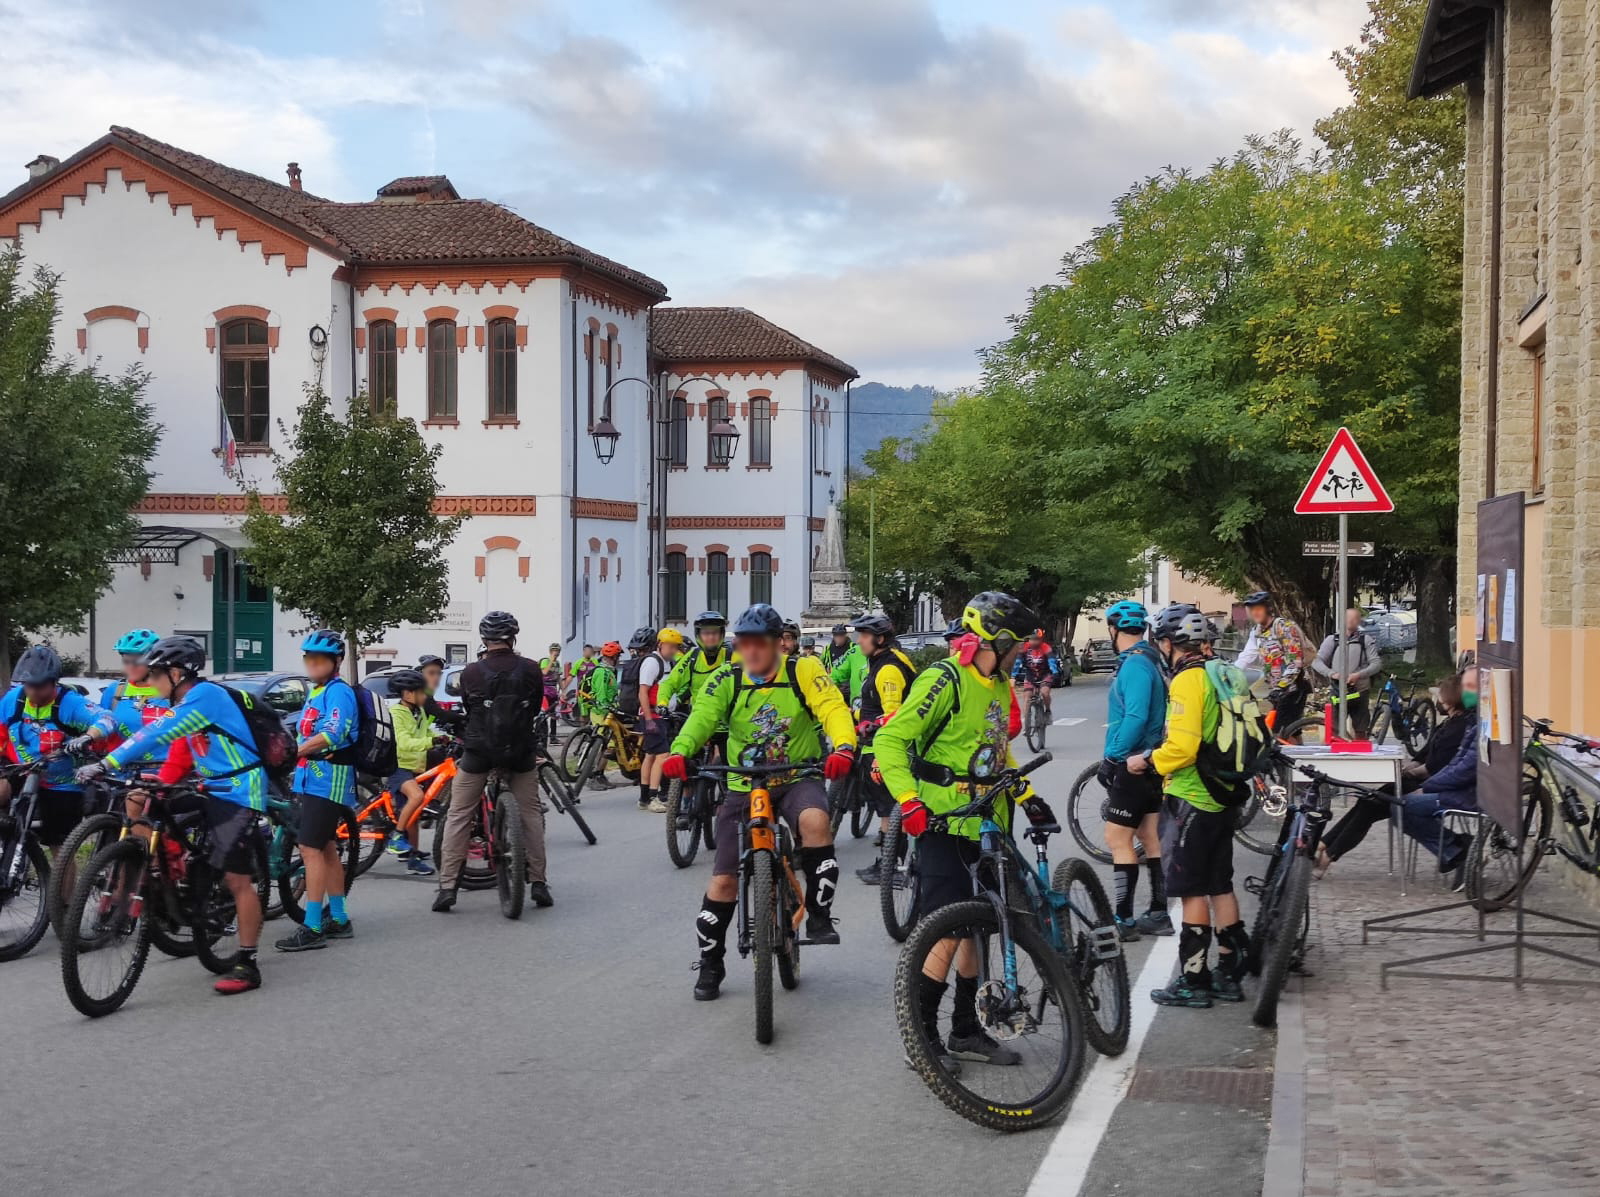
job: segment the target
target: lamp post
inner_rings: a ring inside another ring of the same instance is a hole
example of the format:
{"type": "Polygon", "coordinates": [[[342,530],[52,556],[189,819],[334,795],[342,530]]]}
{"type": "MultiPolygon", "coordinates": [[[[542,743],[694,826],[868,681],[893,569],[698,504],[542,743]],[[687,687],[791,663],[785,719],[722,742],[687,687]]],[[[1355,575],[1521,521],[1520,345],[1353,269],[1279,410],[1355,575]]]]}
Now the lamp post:
{"type": "Polygon", "coordinates": [[[601,414],[590,431],[597,459],[603,464],[608,464],[614,457],[617,443],[622,436],[612,417],[612,392],[623,383],[634,382],[643,385],[648,389],[651,385],[648,380],[637,376],[626,376],[615,380],[607,386],[603,397],[601,414]]]}

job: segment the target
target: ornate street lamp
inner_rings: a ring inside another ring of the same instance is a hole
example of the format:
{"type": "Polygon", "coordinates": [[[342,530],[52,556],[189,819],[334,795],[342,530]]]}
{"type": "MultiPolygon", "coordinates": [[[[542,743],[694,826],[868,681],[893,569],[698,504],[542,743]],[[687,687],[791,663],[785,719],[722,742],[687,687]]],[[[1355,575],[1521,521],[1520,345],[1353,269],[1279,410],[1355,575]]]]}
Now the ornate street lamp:
{"type": "Polygon", "coordinates": [[[711,426],[708,434],[713,455],[719,463],[726,463],[732,460],[741,434],[728,418],[724,418],[711,426]]]}
{"type": "Polygon", "coordinates": [[[617,444],[621,435],[619,430],[607,414],[603,414],[591,430],[592,438],[597,458],[603,464],[607,464],[614,458],[617,444]]]}

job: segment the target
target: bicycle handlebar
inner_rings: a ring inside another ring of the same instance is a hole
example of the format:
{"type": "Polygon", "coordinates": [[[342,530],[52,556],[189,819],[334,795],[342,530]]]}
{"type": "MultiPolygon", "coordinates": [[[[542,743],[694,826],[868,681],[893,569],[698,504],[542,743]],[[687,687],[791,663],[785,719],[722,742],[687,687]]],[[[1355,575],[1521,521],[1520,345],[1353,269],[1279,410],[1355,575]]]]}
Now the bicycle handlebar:
{"type": "Polygon", "coordinates": [[[752,778],[788,774],[804,777],[819,777],[823,775],[821,762],[793,762],[780,764],[742,765],[727,764],[723,765],[697,764],[691,770],[691,774],[734,775],[752,778]]]}
{"type": "Polygon", "coordinates": [[[1550,720],[1532,718],[1524,715],[1523,722],[1532,729],[1537,737],[1556,739],[1572,744],[1584,753],[1595,752],[1600,746],[1596,741],[1588,737],[1558,730],[1550,720]]]}
{"type": "Polygon", "coordinates": [[[1274,751],[1272,760],[1277,764],[1289,766],[1292,770],[1305,776],[1320,786],[1325,785],[1347,790],[1391,804],[1398,800],[1395,796],[1354,783],[1335,778],[1280,751],[1274,751]]]}
{"type": "Polygon", "coordinates": [[[1044,752],[1025,763],[1006,770],[998,775],[986,786],[983,795],[962,807],[935,815],[930,813],[929,826],[947,826],[950,821],[961,818],[975,817],[991,809],[997,796],[1029,774],[1053,759],[1053,753],[1044,752]]]}

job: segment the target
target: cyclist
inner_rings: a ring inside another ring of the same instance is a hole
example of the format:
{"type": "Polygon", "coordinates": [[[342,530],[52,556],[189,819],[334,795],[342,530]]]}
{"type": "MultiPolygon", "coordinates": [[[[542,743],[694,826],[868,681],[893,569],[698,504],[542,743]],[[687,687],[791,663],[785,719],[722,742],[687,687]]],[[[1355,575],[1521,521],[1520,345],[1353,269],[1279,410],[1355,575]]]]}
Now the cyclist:
{"type": "Polygon", "coordinates": [[[489,775],[500,769],[507,783],[498,800],[512,803],[523,825],[530,898],[542,909],[554,905],[546,879],[544,810],[540,800],[536,763],[544,749],[535,729],[543,694],[543,679],[537,663],[515,653],[515,640],[521,628],[511,613],[495,610],[484,615],[477,627],[485,652],[461,673],[461,692],[467,715],[461,760],[452,788],[439,867],[440,887],[432,905],[433,912],[446,913],[454,906],[471,828],[489,775]]]}
{"type": "Polygon", "coordinates": [[[833,626],[829,645],[825,646],[821,653],[822,666],[831,674],[835,668],[846,655],[855,650],[855,646],[850,639],[848,626],[841,623],[833,626]]]}
{"type": "Polygon", "coordinates": [[[1219,702],[1206,670],[1202,647],[1208,634],[1204,615],[1173,604],[1152,619],[1150,636],[1172,673],[1163,741],[1153,749],[1129,756],[1126,769],[1137,776],[1152,771],[1164,777],[1168,820],[1163,832],[1167,893],[1182,900],[1182,927],[1179,939],[1180,973],[1165,988],[1152,991],[1152,1000],[1161,1005],[1209,1009],[1215,1001],[1242,1002],[1241,979],[1246,967],[1248,940],[1233,887],[1233,815],[1212,797],[1197,769],[1200,746],[1214,739],[1220,719],[1219,702]],[[1208,967],[1207,955],[1214,933],[1219,950],[1215,972],[1208,967]]]}
{"type": "Polygon", "coordinates": [[[633,633],[628,646],[632,656],[621,669],[615,710],[624,724],[639,735],[644,756],[639,774],[638,809],[643,812],[664,813],[667,807],[656,794],[651,782],[653,757],[667,748],[656,715],[659,684],[666,674],[666,659],[658,650],[658,632],[652,627],[640,627],[633,633]]]}
{"type": "Polygon", "coordinates": [[[1248,641],[1235,662],[1240,668],[1261,667],[1269,690],[1268,699],[1274,711],[1272,726],[1282,729],[1303,716],[1310,686],[1306,673],[1301,629],[1291,618],[1274,615],[1274,601],[1270,592],[1262,590],[1249,594],[1242,600],[1253,626],[1248,641]]]}
{"type": "MultiPolygon", "coordinates": [[[[676,658],[688,644],[686,638],[674,628],[662,628],[656,634],[656,654],[660,661],[661,670],[655,685],[639,692],[639,703],[643,756],[641,767],[641,780],[648,780],[652,799],[647,809],[655,813],[664,813],[667,809],[663,796],[661,762],[668,750],[670,742],[670,724],[665,721],[666,701],[660,694],[661,684],[670,673],[676,658]]],[[[648,666],[643,672],[650,673],[648,666]]]]}
{"type": "Polygon", "coordinates": [[[1159,777],[1150,772],[1129,773],[1127,758],[1152,750],[1165,738],[1166,686],[1161,653],[1145,638],[1150,616],[1142,603],[1125,599],[1106,609],[1105,618],[1118,659],[1108,693],[1108,720],[1099,779],[1109,793],[1106,809],[1106,842],[1113,859],[1116,925],[1122,940],[1137,940],[1141,933],[1168,935],[1175,933],[1167,909],[1159,828],[1162,793],[1159,777]],[[1144,849],[1151,892],[1149,908],[1135,919],[1133,911],[1139,871],[1135,835],[1144,849]]]}
{"type": "Polygon", "coordinates": [[[800,642],[800,655],[810,657],[817,657],[815,636],[809,635],[802,635],[800,642]]]}
{"type": "Polygon", "coordinates": [[[727,619],[718,612],[707,610],[701,612],[694,621],[695,644],[687,651],[678,654],[668,675],[658,690],[658,697],[663,705],[675,708],[680,697],[690,709],[707,682],[729,661],[731,654],[725,642],[727,619]]]}
{"type": "Polygon", "coordinates": [[[355,808],[354,746],[359,727],[359,707],[354,688],[338,675],[347,648],[340,633],[321,628],[308,634],[301,644],[303,668],[313,687],[296,721],[297,759],[291,786],[300,806],[297,837],[305,871],[305,915],[303,923],[273,946],[279,951],[296,952],[325,948],[330,939],[352,939],[353,927],[345,907],[343,863],[339,855],[337,835],[345,810],[355,808]]]}
{"type": "Polygon", "coordinates": [[[435,739],[435,728],[426,711],[427,684],[422,672],[402,669],[390,677],[390,691],[399,697],[390,706],[395,733],[397,770],[387,781],[387,790],[400,809],[389,849],[405,861],[409,873],[419,876],[432,876],[436,870],[426,859],[428,854],[412,845],[402,830],[425,803],[427,796],[415,777],[428,768],[428,757],[435,739]]]}
{"type": "MultiPolygon", "coordinates": [[[[1009,749],[1009,673],[1024,642],[1039,622],[1038,616],[1009,594],[990,591],[975,596],[964,609],[957,656],[929,667],[917,677],[898,714],[878,731],[874,743],[878,766],[891,793],[897,796],[906,833],[918,838],[919,883],[916,903],[921,915],[973,896],[971,867],[978,862],[980,819],[955,819],[945,831],[929,831],[929,817],[957,809],[971,801],[974,784],[1016,762],[1009,749]]],[[[1016,1065],[1022,1057],[984,1033],[976,1015],[977,957],[971,946],[951,939],[929,954],[918,995],[924,1023],[936,1050],[949,1061],[966,1058],[994,1065],[1016,1065]],[[947,1044],[938,1033],[937,1019],[952,961],[956,970],[953,1027],[947,1044]]],[[[1020,801],[1032,825],[1057,829],[1054,814],[1029,786],[1020,801]]],[[[1005,828],[1012,822],[1010,807],[995,810],[995,819],[1005,828]]]]}
{"type": "Polygon", "coordinates": [[[132,629],[117,640],[113,649],[122,657],[124,679],[104,688],[99,705],[111,715],[117,726],[118,740],[130,738],[145,726],[168,714],[171,708],[161,697],[151,682],[144,655],[161,639],[152,629],[132,629]]]}
{"type": "Polygon", "coordinates": [[[1022,704],[1024,717],[1032,702],[1042,702],[1047,719],[1051,712],[1051,691],[1059,675],[1060,667],[1049,644],[1044,638],[1043,629],[1036,629],[1029,637],[1013,669],[1012,678],[1022,683],[1022,704]]]}
{"type": "MultiPolygon", "coordinates": [[[[965,649],[965,639],[973,635],[963,627],[960,618],[951,621],[942,635],[950,649],[950,659],[959,659],[965,649]]],[[[1014,682],[1008,677],[1007,682],[1009,697],[1008,728],[1008,742],[1013,741],[1021,734],[1023,725],[1021,708],[1014,682]]]]}
{"type": "Polygon", "coordinates": [[[255,751],[255,739],[241,709],[225,689],[199,676],[205,665],[205,648],[194,638],[177,636],[160,639],[145,656],[151,682],[171,712],[145,727],[100,760],[77,771],[84,782],[106,771],[122,771],[141,761],[163,759],[163,781],[174,776],[181,760],[206,783],[198,802],[211,834],[211,867],[221,870],[235,904],[240,958],[232,970],[213,983],[215,992],[231,996],[261,987],[257,953],[263,916],[253,875],[257,813],[266,809],[267,780],[255,751]]]}
{"type": "Polygon", "coordinates": [[[589,680],[591,722],[598,726],[615,707],[617,691],[617,678],[622,647],[618,641],[607,641],[602,645],[599,658],[589,680]]]}
{"type": "MultiPolygon", "coordinates": [[[[784,656],[779,650],[783,620],[769,604],[754,604],[731,625],[740,662],[727,664],[704,690],[662,765],[665,777],[682,781],[689,776],[689,761],[725,723],[728,729],[728,760],[737,762],[807,764],[822,760],[826,779],[837,780],[848,774],[855,756],[855,731],[843,702],[816,661],[784,656]],[[833,743],[831,753],[823,747],[822,734],[833,743]]],[[[798,837],[800,865],[807,875],[806,940],[815,943],[839,943],[830,913],[839,875],[831,834],[826,793],[815,777],[784,781],[781,774],[768,780],[773,803],[798,837]]],[[[724,974],[726,932],[735,910],[740,860],[740,827],[748,812],[750,780],[730,775],[728,797],[719,810],[713,874],[695,923],[701,951],[694,997],[702,1002],[717,999],[724,974]]]]}
{"type": "Polygon", "coordinates": [[[578,720],[586,720],[588,716],[587,698],[588,680],[597,664],[596,658],[597,652],[595,645],[584,644],[579,661],[575,663],[571,671],[571,679],[573,683],[575,713],[578,720]]]}
{"type": "MultiPolygon", "coordinates": [[[[870,743],[878,728],[899,710],[916,674],[915,666],[896,643],[894,623],[884,613],[860,616],[852,625],[867,664],[860,692],[860,710],[857,717],[857,739],[863,753],[870,752],[870,743]]],[[[874,810],[881,820],[887,820],[894,801],[880,779],[876,779],[872,770],[866,779],[874,810]]],[[[880,859],[875,855],[870,865],[857,871],[858,879],[874,886],[880,882],[880,859]]]]}
{"type": "MultiPolygon", "coordinates": [[[[445,708],[435,698],[441,682],[446,665],[444,659],[435,654],[425,653],[420,656],[416,668],[423,678],[426,689],[424,709],[428,717],[442,731],[438,741],[448,738],[444,733],[458,734],[463,717],[459,711],[445,708]]],[[[439,764],[444,757],[436,752],[431,754],[428,762],[429,768],[439,764]]]]}
{"type": "Polygon", "coordinates": [[[544,687],[545,708],[553,711],[559,709],[560,695],[569,672],[560,659],[561,647],[559,643],[551,643],[547,657],[539,661],[544,687]]]}
{"type": "Polygon", "coordinates": [[[779,644],[780,652],[787,657],[798,656],[799,642],[801,631],[799,624],[792,620],[784,620],[779,644]]]}

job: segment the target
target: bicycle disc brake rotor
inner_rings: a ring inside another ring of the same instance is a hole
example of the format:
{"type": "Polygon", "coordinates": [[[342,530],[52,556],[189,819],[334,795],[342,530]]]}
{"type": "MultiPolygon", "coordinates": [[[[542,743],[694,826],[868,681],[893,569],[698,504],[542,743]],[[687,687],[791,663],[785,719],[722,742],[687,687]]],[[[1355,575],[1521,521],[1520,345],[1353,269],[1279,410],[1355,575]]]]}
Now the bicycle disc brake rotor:
{"type": "Polygon", "coordinates": [[[1000,1041],[1009,1041],[1035,1030],[1035,1023],[1018,995],[1013,997],[1002,980],[989,980],[978,989],[976,1008],[981,1027],[1000,1041]]]}
{"type": "Polygon", "coordinates": [[[1266,793],[1261,802],[1261,811],[1270,817],[1276,819],[1284,816],[1288,808],[1288,799],[1287,788],[1281,785],[1271,785],[1266,788],[1266,793]]]}

